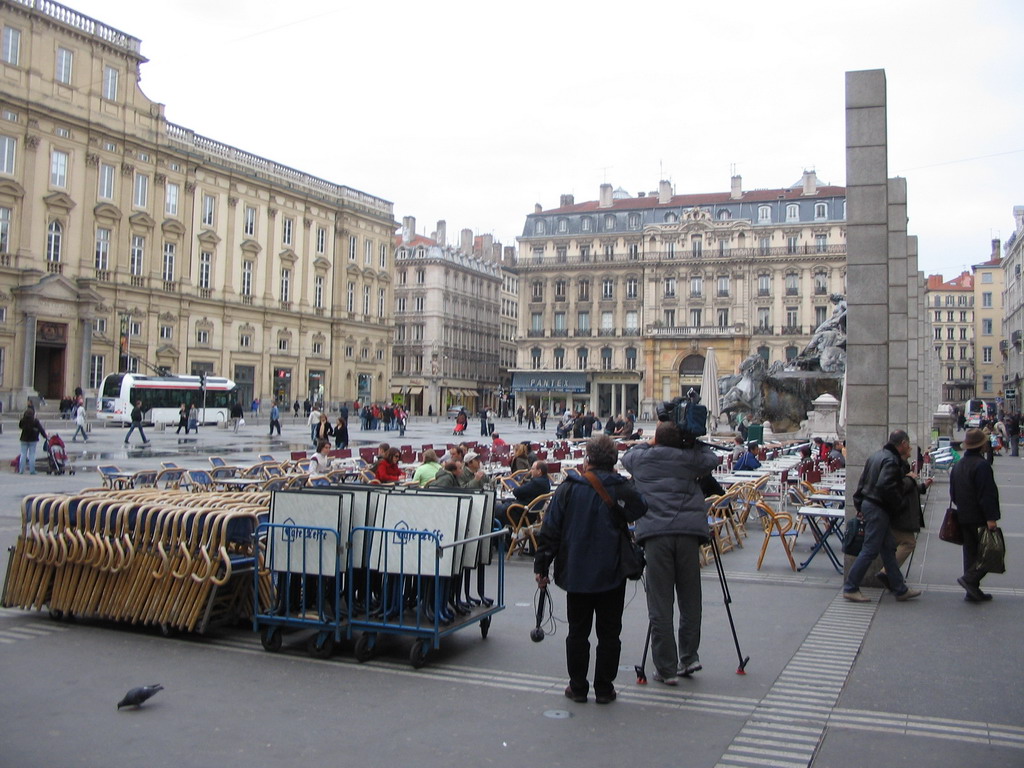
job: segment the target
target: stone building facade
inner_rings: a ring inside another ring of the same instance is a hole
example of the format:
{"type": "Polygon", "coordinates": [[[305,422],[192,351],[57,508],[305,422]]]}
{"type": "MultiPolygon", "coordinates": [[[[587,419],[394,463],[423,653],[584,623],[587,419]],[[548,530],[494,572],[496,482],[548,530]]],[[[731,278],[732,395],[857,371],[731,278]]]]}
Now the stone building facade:
{"type": "Polygon", "coordinates": [[[971,273],[963,272],[957,277],[945,282],[941,275],[929,275],[927,287],[927,311],[932,329],[932,343],[934,352],[939,364],[942,402],[962,405],[966,400],[974,397],[975,387],[975,279],[971,273]]]}
{"type": "Polygon", "coordinates": [[[1013,233],[1005,244],[1003,253],[1004,282],[1004,330],[1005,338],[1001,345],[1004,351],[1005,367],[1003,377],[1003,387],[1009,408],[1016,412],[1021,412],[1022,390],[1024,383],[1024,276],[1024,206],[1014,206],[1013,211],[1015,224],[1013,233]]]}
{"type": "Polygon", "coordinates": [[[1003,398],[1004,355],[1006,351],[1003,304],[1004,282],[1004,271],[1001,259],[1001,242],[994,238],[990,260],[972,267],[974,282],[974,347],[975,376],[974,389],[976,396],[990,401],[1003,398]]]}
{"type": "Polygon", "coordinates": [[[92,395],[106,374],[125,369],[145,373],[159,366],[178,373],[211,373],[235,379],[242,399],[277,397],[286,401],[320,396],[328,400],[384,399],[390,370],[394,207],[387,200],[289,168],[167,122],[163,106],[148,99],[140,88],[141,41],[56,3],[0,3],[0,364],[0,389],[19,401],[32,393],[57,398],[81,385],[92,395]]]}
{"type": "Polygon", "coordinates": [[[501,329],[499,310],[502,292],[501,245],[486,239],[475,245],[472,230],[462,229],[458,248],[447,244],[445,221],[439,221],[432,238],[416,234],[415,217],[404,217],[402,231],[395,239],[395,333],[391,398],[406,403],[411,415],[442,416],[453,406],[463,406],[472,417],[481,408],[499,405],[501,329]]]}
{"type": "Polygon", "coordinates": [[[532,402],[555,410],[570,405],[606,416],[629,410],[653,415],[655,403],[699,386],[707,348],[715,349],[721,375],[738,371],[741,360],[755,352],[770,362],[791,360],[806,346],[815,328],[832,314],[830,295],[846,291],[845,189],[819,185],[815,172],[807,170],[793,187],[743,191],[741,177],[733,176],[729,192],[676,195],[669,181],[661,181],[657,190],[635,196],[602,184],[598,200],[576,204],[572,195],[563,195],[558,207],[545,210],[539,205],[528,217],[519,241],[520,335],[519,353],[512,388],[532,402]]]}

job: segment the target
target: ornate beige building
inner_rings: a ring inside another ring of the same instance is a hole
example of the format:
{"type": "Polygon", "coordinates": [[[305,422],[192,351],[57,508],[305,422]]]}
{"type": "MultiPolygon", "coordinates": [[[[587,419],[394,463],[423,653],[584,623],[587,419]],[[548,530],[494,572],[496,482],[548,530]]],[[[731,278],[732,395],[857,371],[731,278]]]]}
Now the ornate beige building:
{"type": "Polygon", "coordinates": [[[166,122],[163,106],[149,100],[140,89],[141,41],[56,3],[0,2],[0,389],[18,399],[34,393],[57,398],[81,385],[93,394],[105,374],[124,368],[145,372],[156,365],[181,373],[204,371],[234,378],[244,399],[278,397],[285,401],[319,395],[328,400],[385,400],[391,363],[393,234],[397,227],[391,202],[295,170],[166,122]]]}
{"type": "Polygon", "coordinates": [[[933,333],[933,347],[940,373],[942,401],[962,406],[966,400],[974,397],[975,389],[975,338],[974,334],[975,322],[974,277],[967,271],[945,282],[942,275],[929,275],[926,300],[933,333]]]}
{"type": "Polygon", "coordinates": [[[974,390],[977,397],[992,401],[1003,401],[1004,358],[1008,350],[1007,336],[1004,330],[1004,303],[1005,275],[1000,252],[1002,243],[997,239],[993,239],[990,260],[972,267],[974,279],[974,337],[975,379],[974,390]]]}
{"type": "Polygon", "coordinates": [[[734,176],[729,192],[676,195],[668,181],[659,182],[659,190],[635,196],[602,184],[599,200],[576,204],[572,195],[563,195],[557,208],[546,210],[538,205],[523,229],[516,268],[520,281],[520,346],[512,389],[531,403],[557,410],[569,403],[605,416],[629,410],[653,415],[655,403],[699,386],[707,348],[715,349],[721,375],[736,372],[743,358],[757,352],[770,362],[791,360],[805,347],[814,329],[832,314],[831,294],[846,292],[845,189],[819,185],[812,170],[791,188],[743,191],[740,176],[734,176]]]}
{"type": "Polygon", "coordinates": [[[471,417],[482,407],[498,407],[500,349],[501,245],[494,243],[490,236],[475,239],[470,229],[461,230],[459,247],[448,246],[445,221],[439,221],[432,237],[417,235],[415,217],[403,217],[402,233],[396,239],[395,331],[392,398],[406,403],[411,414],[443,417],[449,407],[464,406],[471,417]]]}

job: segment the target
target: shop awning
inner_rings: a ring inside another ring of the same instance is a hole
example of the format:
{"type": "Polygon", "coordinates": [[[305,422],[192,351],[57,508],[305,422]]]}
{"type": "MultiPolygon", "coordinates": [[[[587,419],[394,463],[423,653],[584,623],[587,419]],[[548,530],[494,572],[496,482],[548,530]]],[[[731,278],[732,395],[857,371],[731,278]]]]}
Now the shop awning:
{"type": "Polygon", "coordinates": [[[423,391],[423,387],[410,387],[408,394],[413,395],[421,395],[423,391]]]}

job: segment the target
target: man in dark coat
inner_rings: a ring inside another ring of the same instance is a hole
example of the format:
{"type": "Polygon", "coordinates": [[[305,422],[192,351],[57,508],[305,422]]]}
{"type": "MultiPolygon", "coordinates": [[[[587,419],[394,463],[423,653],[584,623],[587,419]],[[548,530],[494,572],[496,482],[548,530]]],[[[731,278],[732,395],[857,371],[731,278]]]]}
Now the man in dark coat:
{"type": "Polygon", "coordinates": [[[902,486],[903,463],[911,454],[912,449],[909,437],[904,430],[895,430],[890,435],[887,443],[868,458],[860,478],[854,498],[855,506],[864,519],[865,533],[861,551],[847,573],[843,588],[843,597],[853,602],[871,602],[860,590],[860,584],[872,562],[880,555],[890,583],[890,588],[898,601],[905,601],[920,596],[922,591],[907,588],[895,556],[896,544],[890,526],[890,518],[899,515],[905,504],[902,486]]]}
{"type": "Polygon", "coordinates": [[[657,425],[653,444],[639,443],[622,456],[622,461],[648,505],[648,513],[636,523],[636,538],[644,547],[647,564],[647,600],[651,632],[651,649],[655,672],[654,679],[667,685],[677,685],[679,675],[688,677],[702,668],[699,657],[702,614],[702,598],[700,570],[700,546],[709,541],[706,500],[697,480],[710,474],[719,461],[710,447],[699,442],[685,447],[678,427],[673,421],[662,421],[657,425]],[[674,603],[678,603],[680,615],[677,646],[674,627],[674,603]]]}
{"type": "MultiPolygon", "coordinates": [[[[933,477],[921,481],[916,472],[912,471],[910,465],[905,460],[901,462],[902,479],[901,483],[904,501],[904,506],[890,521],[893,536],[897,544],[895,554],[896,561],[901,568],[916,548],[916,538],[923,524],[923,517],[921,505],[921,497],[933,483],[933,477]]],[[[888,588],[889,582],[885,567],[876,575],[879,581],[888,588]]]]}
{"type": "Polygon", "coordinates": [[[613,683],[619,666],[621,624],[625,592],[625,578],[619,573],[622,527],[646,513],[647,505],[632,485],[614,471],[618,456],[613,441],[606,434],[589,438],[583,477],[570,476],[562,483],[549,504],[540,533],[534,567],[536,582],[541,589],[549,585],[548,573],[553,561],[555,583],[565,591],[567,620],[566,655],[569,683],[564,695],[576,702],[585,702],[589,691],[590,635],[596,619],[597,646],[594,674],[595,701],[603,705],[617,698],[613,683]],[[602,498],[591,479],[599,486],[603,486],[615,506],[615,512],[602,498]]]}
{"type": "Polygon", "coordinates": [[[958,519],[964,540],[962,547],[964,574],[956,581],[966,591],[965,600],[972,602],[990,601],[993,596],[980,590],[980,582],[988,572],[978,567],[977,559],[981,528],[995,529],[1001,516],[998,487],[995,482],[992,468],[982,455],[982,449],[988,442],[988,438],[981,429],[969,429],[961,446],[965,449],[962,457],[953,467],[950,474],[950,499],[956,506],[958,519]]]}
{"type": "Polygon", "coordinates": [[[142,424],[144,414],[141,400],[137,400],[135,406],[132,410],[130,415],[131,423],[128,431],[124,440],[124,444],[128,445],[131,434],[137,429],[144,445],[148,445],[150,441],[145,435],[142,424]]]}

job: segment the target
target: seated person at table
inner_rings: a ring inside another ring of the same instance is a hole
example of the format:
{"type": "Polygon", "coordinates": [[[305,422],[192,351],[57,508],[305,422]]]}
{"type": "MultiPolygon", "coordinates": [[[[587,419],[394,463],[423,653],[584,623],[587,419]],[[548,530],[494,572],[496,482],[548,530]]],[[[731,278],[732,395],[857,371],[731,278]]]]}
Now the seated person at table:
{"type": "Polygon", "coordinates": [[[458,462],[462,462],[468,448],[464,442],[457,445],[451,446],[439,460],[442,466],[453,461],[458,462]]]}
{"type": "Polygon", "coordinates": [[[490,482],[486,474],[482,468],[479,455],[475,452],[471,451],[465,455],[465,459],[461,471],[457,476],[458,484],[460,487],[473,489],[489,487],[490,482]]]}
{"type": "MultiPolygon", "coordinates": [[[[512,491],[516,503],[527,505],[535,499],[551,491],[551,486],[547,463],[539,460],[531,466],[528,480],[512,491]]],[[[535,519],[530,521],[535,523],[536,513],[530,516],[535,519]]]]}
{"type": "Polygon", "coordinates": [[[500,437],[498,433],[494,432],[491,436],[492,438],[492,447],[499,447],[506,446],[509,444],[500,437]]]}
{"type": "Polygon", "coordinates": [[[317,446],[317,450],[310,458],[310,474],[324,474],[330,471],[329,444],[327,440],[320,440],[317,446]]]}
{"type": "Polygon", "coordinates": [[[456,478],[457,473],[461,470],[458,463],[454,461],[449,461],[442,466],[437,472],[433,481],[430,485],[431,489],[438,488],[457,488],[459,484],[456,478]]]}
{"type": "Polygon", "coordinates": [[[837,440],[832,446],[828,456],[829,462],[838,467],[843,468],[846,466],[846,460],[843,451],[844,447],[842,441],[837,440]]]}
{"type": "Polygon", "coordinates": [[[735,463],[733,469],[735,471],[748,471],[758,469],[761,465],[754,452],[757,448],[757,442],[751,442],[747,447],[747,451],[745,451],[735,463]]]}
{"type": "Polygon", "coordinates": [[[797,466],[797,472],[801,477],[810,469],[814,468],[815,463],[811,455],[811,450],[810,446],[804,446],[799,449],[800,461],[797,466]]]}
{"type": "Polygon", "coordinates": [[[400,450],[396,448],[390,448],[386,454],[377,463],[375,470],[375,477],[382,483],[393,483],[402,482],[406,480],[405,474],[399,466],[399,462],[401,454],[400,450]]]}
{"type": "Polygon", "coordinates": [[[509,463],[510,472],[514,473],[521,470],[528,470],[532,467],[528,457],[528,445],[523,443],[517,443],[513,448],[509,463]]]}
{"type": "Polygon", "coordinates": [[[736,436],[734,439],[734,444],[731,455],[732,461],[735,463],[747,449],[741,436],[736,436]]]}
{"type": "Polygon", "coordinates": [[[416,470],[412,479],[422,487],[433,481],[438,473],[442,468],[437,458],[436,452],[432,449],[428,449],[423,452],[423,462],[416,470]]]}

